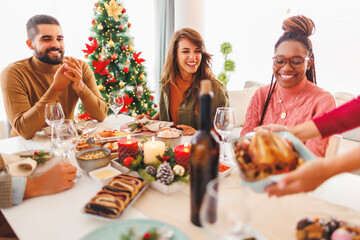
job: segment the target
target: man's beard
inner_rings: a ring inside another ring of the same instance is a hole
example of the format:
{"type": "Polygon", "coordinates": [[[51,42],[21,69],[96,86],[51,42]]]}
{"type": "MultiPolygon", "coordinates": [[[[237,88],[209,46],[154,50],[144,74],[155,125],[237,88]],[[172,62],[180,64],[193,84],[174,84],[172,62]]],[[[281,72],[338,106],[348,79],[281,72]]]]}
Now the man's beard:
{"type": "Polygon", "coordinates": [[[42,53],[35,48],[35,54],[38,59],[43,62],[49,64],[53,65],[57,65],[62,63],[64,54],[64,50],[62,50],[58,48],[51,48],[44,51],[46,52],[42,53]],[[52,58],[48,55],[50,51],[59,51],[60,55],[61,56],[59,56],[52,58]]]}

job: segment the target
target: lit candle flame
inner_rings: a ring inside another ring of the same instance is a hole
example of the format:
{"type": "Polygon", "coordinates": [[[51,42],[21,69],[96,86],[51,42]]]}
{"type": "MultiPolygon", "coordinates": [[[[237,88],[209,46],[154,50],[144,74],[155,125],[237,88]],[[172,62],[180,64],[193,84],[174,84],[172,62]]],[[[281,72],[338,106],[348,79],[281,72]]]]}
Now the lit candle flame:
{"type": "Polygon", "coordinates": [[[155,136],[152,136],[152,142],[155,142],[155,136]]]}
{"type": "Polygon", "coordinates": [[[127,137],[127,144],[131,144],[132,143],[131,138],[131,136],[129,134],[127,137]]]}

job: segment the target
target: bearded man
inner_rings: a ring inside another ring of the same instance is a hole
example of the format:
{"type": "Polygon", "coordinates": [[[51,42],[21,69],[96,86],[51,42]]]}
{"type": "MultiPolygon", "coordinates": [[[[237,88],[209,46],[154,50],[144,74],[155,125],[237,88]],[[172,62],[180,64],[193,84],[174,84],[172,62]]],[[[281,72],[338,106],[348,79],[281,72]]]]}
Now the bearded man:
{"type": "Polygon", "coordinates": [[[46,103],[55,102],[60,102],[64,111],[65,118],[70,119],[74,119],[74,111],[77,103],[80,97],[86,111],[96,120],[101,121],[105,119],[107,111],[107,104],[103,99],[97,87],[93,72],[85,62],[69,57],[64,57],[64,38],[61,27],[57,19],[51,16],[45,15],[35,15],[27,21],[27,39],[26,44],[33,52],[33,56],[29,58],[15,62],[7,66],[2,72],[0,77],[4,103],[8,119],[12,127],[10,135],[11,137],[19,135],[26,139],[31,138],[34,134],[45,126],[44,112],[46,103]]]}

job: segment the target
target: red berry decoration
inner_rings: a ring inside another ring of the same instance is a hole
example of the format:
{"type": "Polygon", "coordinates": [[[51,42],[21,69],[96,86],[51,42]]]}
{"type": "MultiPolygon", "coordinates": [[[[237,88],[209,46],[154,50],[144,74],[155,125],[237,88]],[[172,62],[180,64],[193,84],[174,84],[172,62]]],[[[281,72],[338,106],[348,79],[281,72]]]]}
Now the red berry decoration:
{"type": "Polygon", "coordinates": [[[167,161],[170,160],[170,156],[166,156],[166,159],[167,161]]]}
{"type": "Polygon", "coordinates": [[[126,73],[130,72],[129,71],[129,68],[128,67],[124,67],[123,71],[126,73]]]}
{"type": "Polygon", "coordinates": [[[34,155],[38,155],[40,153],[36,151],[35,150],[34,155]]]}
{"type": "Polygon", "coordinates": [[[131,27],[131,23],[128,23],[128,27],[130,28],[131,27]]]}
{"type": "Polygon", "coordinates": [[[122,13],[126,13],[126,9],[124,7],[122,10],[122,13]]]}
{"type": "Polygon", "coordinates": [[[111,58],[112,60],[116,60],[117,59],[117,55],[115,53],[111,55],[111,58]]]}
{"type": "Polygon", "coordinates": [[[131,164],[134,160],[134,158],[130,156],[128,157],[126,157],[123,161],[124,166],[128,168],[129,168],[131,164]]]}
{"type": "Polygon", "coordinates": [[[143,237],[144,240],[149,240],[151,238],[151,234],[148,232],[146,232],[143,237]]]}
{"type": "Polygon", "coordinates": [[[89,37],[88,40],[91,41],[94,39],[91,37],[89,37]]]}

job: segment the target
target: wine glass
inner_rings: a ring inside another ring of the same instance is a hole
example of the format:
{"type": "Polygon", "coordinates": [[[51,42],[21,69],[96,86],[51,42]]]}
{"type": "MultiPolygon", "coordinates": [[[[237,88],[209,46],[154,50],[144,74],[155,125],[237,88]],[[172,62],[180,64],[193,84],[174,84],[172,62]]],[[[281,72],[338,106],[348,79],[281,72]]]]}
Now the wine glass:
{"type": "Polygon", "coordinates": [[[56,122],[60,121],[60,122],[64,120],[65,118],[65,117],[61,104],[58,102],[54,102],[50,103],[47,103],[45,107],[45,120],[48,125],[51,126],[56,122]]]}
{"type": "Polygon", "coordinates": [[[241,181],[235,181],[231,178],[223,178],[219,177],[212,180],[208,183],[200,211],[200,220],[201,224],[210,237],[216,240],[230,240],[241,239],[251,237],[252,233],[250,226],[250,215],[247,202],[247,193],[245,188],[241,183],[241,181]]]}
{"type": "Polygon", "coordinates": [[[115,126],[112,128],[118,130],[120,129],[120,127],[118,123],[118,115],[119,111],[123,108],[124,105],[123,94],[121,91],[114,91],[109,93],[108,103],[110,108],[114,113],[115,115],[115,126]]]}
{"type": "Polygon", "coordinates": [[[221,107],[217,108],[216,113],[214,120],[214,127],[216,131],[220,134],[221,138],[221,149],[220,160],[225,160],[223,161],[231,160],[232,156],[228,154],[226,154],[225,148],[225,144],[227,136],[230,134],[235,125],[235,121],[234,112],[232,108],[226,107],[221,107]]]}
{"type": "MultiPolygon", "coordinates": [[[[47,124],[51,127],[51,137],[53,134],[53,127],[55,122],[63,122],[65,118],[65,117],[61,104],[58,102],[50,102],[52,103],[47,103],[45,107],[45,120],[47,124]]],[[[54,145],[54,143],[51,147],[53,153],[54,145]]]]}
{"type": "Polygon", "coordinates": [[[74,150],[76,146],[78,141],[78,137],[77,130],[73,121],[74,120],[66,119],[62,122],[55,122],[54,125],[54,130],[51,138],[54,144],[58,150],[60,150],[63,156],[63,161],[65,162],[69,162],[69,156],[72,150],[74,150]]]}

